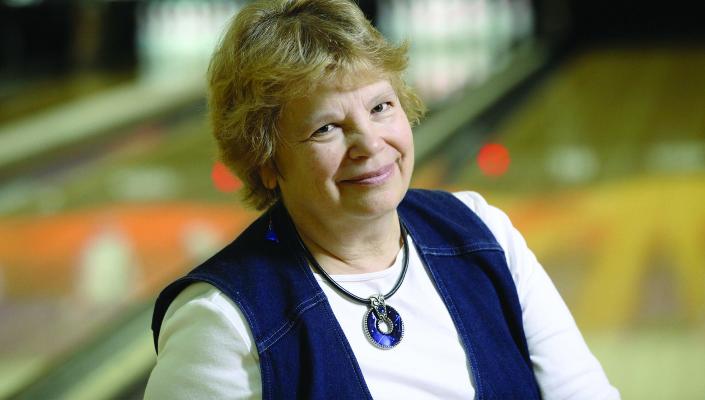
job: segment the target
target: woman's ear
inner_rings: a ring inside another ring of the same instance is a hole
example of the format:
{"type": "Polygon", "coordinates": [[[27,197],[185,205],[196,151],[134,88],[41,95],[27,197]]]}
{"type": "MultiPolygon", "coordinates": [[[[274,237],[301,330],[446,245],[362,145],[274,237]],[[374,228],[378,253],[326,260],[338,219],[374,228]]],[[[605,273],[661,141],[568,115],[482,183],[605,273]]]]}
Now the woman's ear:
{"type": "Polygon", "coordinates": [[[264,165],[260,168],[259,172],[260,178],[263,184],[267,189],[272,190],[276,189],[277,185],[277,171],[272,161],[269,161],[264,165]]]}

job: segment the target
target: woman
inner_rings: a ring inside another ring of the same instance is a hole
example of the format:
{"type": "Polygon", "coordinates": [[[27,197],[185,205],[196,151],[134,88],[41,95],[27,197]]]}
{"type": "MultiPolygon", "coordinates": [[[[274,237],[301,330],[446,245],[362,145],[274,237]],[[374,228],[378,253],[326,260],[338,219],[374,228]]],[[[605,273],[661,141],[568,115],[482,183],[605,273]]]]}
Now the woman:
{"type": "Polygon", "coordinates": [[[414,161],[411,125],[423,115],[423,105],[400,77],[406,66],[405,46],[393,47],[370,25],[356,6],[345,0],[275,0],[254,2],[238,14],[213,57],[209,71],[211,119],[223,160],[243,179],[248,203],[266,212],[225,249],[162,292],[156,306],[153,324],[158,360],[147,387],[146,398],[412,398],[472,398],[485,399],[576,398],[595,399],[620,397],[586,346],[560,296],[506,216],[472,192],[454,194],[408,190],[414,161]]]}

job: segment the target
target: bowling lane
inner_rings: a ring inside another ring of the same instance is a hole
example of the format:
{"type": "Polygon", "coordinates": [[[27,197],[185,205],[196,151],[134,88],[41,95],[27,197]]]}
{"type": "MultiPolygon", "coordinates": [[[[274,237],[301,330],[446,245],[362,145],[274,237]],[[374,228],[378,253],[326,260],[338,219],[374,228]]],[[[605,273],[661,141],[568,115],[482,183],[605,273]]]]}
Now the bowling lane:
{"type": "MultiPolygon", "coordinates": [[[[238,183],[214,162],[215,150],[203,117],[204,104],[200,103],[187,110],[179,110],[175,115],[149,120],[115,136],[120,138],[93,149],[88,153],[55,165],[52,170],[17,178],[8,184],[16,190],[3,190],[0,200],[0,294],[0,373],[3,377],[1,388],[6,394],[50,370],[53,363],[81,350],[84,345],[116,328],[114,324],[142,304],[149,308],[155,294],[167,281],[191,268],[232,238],[254,215],[238,206],[235,193],[238,183]]],[[[149,364],[153,360],[147,334],[141,342],[149,364]]],[[[147,322],[140,330],[147,333],[147,322]]]]}
{"type": "Polygon", "coordinates": [[[417,169],[414,182],[417,186],[479,191],[492,203],[507,212],[556,283],[595,352],[625,399],[696,398],[705,392],[705,384],[693,375],[705,369],[705,208],[705,69],[705,53],[701,47],[637,47],[591,48],[569,57],[563,65],[529,93],[528,97],[509,114],[492,116],[466,127],[446,145],[446,149],[417,169]]]}
{"type": "Polygon", "coordinates": [[[130,72],[114,73],[83,72],[69,77],[37,79],[30,81],[8,82],[0,82],[0,125],[16,119],[25,118],[33,113],[40,112],[68,101],[102,91],[130,81],[134,79],[134,74],[130,72]]]}

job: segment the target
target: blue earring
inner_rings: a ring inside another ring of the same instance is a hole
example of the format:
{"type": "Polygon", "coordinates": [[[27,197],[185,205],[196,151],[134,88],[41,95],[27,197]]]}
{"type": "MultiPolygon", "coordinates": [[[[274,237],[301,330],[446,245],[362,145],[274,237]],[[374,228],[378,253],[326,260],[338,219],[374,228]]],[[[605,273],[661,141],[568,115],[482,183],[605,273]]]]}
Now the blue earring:
{"type": "Polygon", "coordinates": [[[265,234],[265,239],[272,242],[279,243],[279,240],[277,235],[275,231],[274,232],[273,223],[270,215],[270,217],[269,222],[267,230],[265,234]]]}

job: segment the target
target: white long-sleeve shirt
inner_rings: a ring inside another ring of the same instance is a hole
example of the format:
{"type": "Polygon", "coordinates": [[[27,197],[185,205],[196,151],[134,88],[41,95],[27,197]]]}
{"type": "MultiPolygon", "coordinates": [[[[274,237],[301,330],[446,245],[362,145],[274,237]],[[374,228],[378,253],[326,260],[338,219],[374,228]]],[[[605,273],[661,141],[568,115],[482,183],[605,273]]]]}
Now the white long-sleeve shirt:
{"type": "MultiPolygon", "coordinates": [[[[371,345],[362,330],[362,320],[367,308],[342,296],[319,276],[315,274],[353,350],[372,396],[376,399],[467,399],[475,396],[470,367],[455,327],[409,236],[409,267],[402,286],[386,303],[398,311],[405,324],[404,338],[397,347],[383,351],[371,345]]],[[[195,283],[178,295],[165,315],[158,342],[159,351],[156,365],[149,380],[144,399],[232,399],[261,397],[261,385],[257,350],[246,320],[236,305],[223,293],[206,283],[195,283]]],[[[589,350],[564,302],[546,273],[506,215],[472,191],[454,194],[483,220],[504,250],[508,266],[518,292],[524,328],[534,372],[544,399],[619,399],[619,393],[608,381],[599,363],[589,350]]],[[[364,298],[376,293],[387,293],[400,275],[402,255],[391,267],[378,272],[331,277],[352,293],[364,298]]]]}

